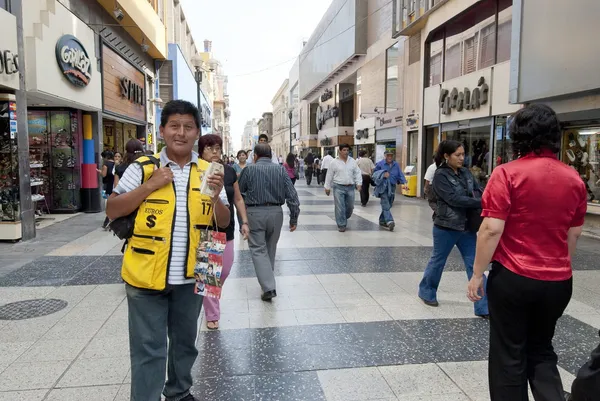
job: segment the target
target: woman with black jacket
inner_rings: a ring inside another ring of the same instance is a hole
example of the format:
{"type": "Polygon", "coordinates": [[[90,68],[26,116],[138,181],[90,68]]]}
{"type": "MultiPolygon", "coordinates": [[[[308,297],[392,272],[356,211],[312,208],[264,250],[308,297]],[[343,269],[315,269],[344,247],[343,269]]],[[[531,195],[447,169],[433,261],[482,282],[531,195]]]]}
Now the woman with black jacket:
{"type": "Polygon", "coordinates": [[[306,169],[305,174],[307,185],[311,186],[310,185],[312,180],[313,172],[314,172],[313,167],[315,159],[312,153],[310,151],[304,159],[305,163],[305,167],[306,169]]]}
{"type": "MultiPolygon", "coordinates": [[[[458,248],[463,258],[468,278],[472,277],[476,245],[476,234],[480,220],[479,216],[481,205],[481,188],[467,168],[463,167],[465,156],[464,146],[459,142],[451,140],[440,142],[435,158],[437,168],[432,185],[436,200],[437,207],[435,211],[433,234],[433,253],[426,268],[421,282],[419,286],[419,296],[427,306],[438,307],[437,291],[447,259],[454,246],[458,248]]],[[[484,297],[474,304],[475,316],[489,317],[487,298],[484,297]]]]}

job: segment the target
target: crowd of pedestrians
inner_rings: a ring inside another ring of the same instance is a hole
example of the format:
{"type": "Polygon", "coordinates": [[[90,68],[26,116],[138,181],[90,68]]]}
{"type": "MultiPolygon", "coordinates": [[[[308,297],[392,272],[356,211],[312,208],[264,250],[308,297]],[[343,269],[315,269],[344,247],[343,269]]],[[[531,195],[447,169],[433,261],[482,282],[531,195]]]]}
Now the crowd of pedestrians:
{"type": "MultiPolygon", "coordinates": [[[[140,142],[128,142],[123,160],[107,151],[103,167],[99,170],[108,199],[105,225],[126,218],[132,227],[124,253],[122,275],[126,285],[129,319],[132,401],[160,399],[162,393],[167,401],[193,401],[191,370],[198,354],[195,344],[199,316],[203,305],[208,330],[218,330],[220,317],[220,298],[197,295],[199,289],[196,268],[199,244],[207,240],[209,232],[225,235],[219,286],[224,285],[233,265],[236,229],[247,242],[265,303],[278,296],[274,271],[277,247],[284,221],[283,204],[288,204],[290,233],[297,229],[301,203],[294,185],[303,176],[309,186],[314,176],[328,196],[333,193],[336,224],[340,232],[345,232],[353,212],[356,190],[364,207],[369,202],[370,186],[381,204],[380,227],[392,231],[396,225],[391,211],[398,185],[407,182],[392,151],[376,164],[362,151],[356,161],[351,155],[351,146],[343,144],[320,159],[310,152],[301,158],[293,154],[276,157],[263,134],[253,149],[238,152],[235,158],[222,155],[222,139],[216,135],[199,136],[198,110],[193,104],[178,99],[167,103],[162,111],[160,133],[166,145],[158,155],[145,155],[140,142]],[[221,163],[223,168],[207,176],[212,163],[221,163]],[[209,196],[202,191],[204,180],[212,192],[209,196]],[[192,150],[198,140],[198,154],[192,150]]],[[[450,140],[441,141],[426,175],[426,196],[433,210],[433,250],[416,293],[428,307],[438,307],[437,292],[448,256],[455,245],[462,255],[468,280],[467,297],[474,302],[474,315],[490,320],[489,351],[489,388],[491,401],[527,401],[529,384],[536,401],[596,401],[600,392],[600,347],[592,352],[590,359],[580,370],[570,395],[563,390],[552,342],[556,325],[572,295],[572,259],[582,228],[587,205],[586,188],[575,172],[556,159],[560,138],[560,122],[549,107],[535,104],[521,109],[512,119],[510,130],[518,159],[495,168],[484,190],[465,165],[465,150],[462,143],[450,140]]]]}

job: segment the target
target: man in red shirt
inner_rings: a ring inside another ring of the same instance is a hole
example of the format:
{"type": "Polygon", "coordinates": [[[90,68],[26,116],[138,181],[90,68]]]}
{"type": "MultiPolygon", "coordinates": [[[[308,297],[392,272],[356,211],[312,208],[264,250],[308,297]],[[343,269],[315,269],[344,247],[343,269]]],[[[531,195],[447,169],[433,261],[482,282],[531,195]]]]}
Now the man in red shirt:
{"type": "Polygon", "coordinates": [[[547,401],[564,400],[562,385],[557,368],[557,357],[551,345],[556,323],[570,301],[572,290],[572,275],[571,258],[575,251],[577,240],[581,234],[587,207],[587,196],[585,185],[575,171],[559,161],[555,155],[560,149],[560,124],[554,111],[546,105],[530,105],[516,113],[510,127],[515,153],[521,156],[518,160],[496,167],[482,197],[483,221],[478,237],[473,277],[469,283],[468,296],[473,301],[478,301],[483,293],[483,275],[493,261],[487,285],[490,320],[489,376],[491,401],[527,401],[527,382],[529,381],[535,399],[547,401]]]}

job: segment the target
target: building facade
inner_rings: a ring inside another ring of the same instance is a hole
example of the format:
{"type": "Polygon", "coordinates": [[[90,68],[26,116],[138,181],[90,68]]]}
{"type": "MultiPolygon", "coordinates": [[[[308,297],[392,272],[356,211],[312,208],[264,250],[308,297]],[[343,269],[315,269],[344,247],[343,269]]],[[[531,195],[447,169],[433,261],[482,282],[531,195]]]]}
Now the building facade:
{"type": "Polygon", "coordinates": [[[258,128],[256,119],[253,119],[246,122],[241,140],[241,146],[240,150],[244,150],[247,151],[252,150],[257,140],[258,134],[258,128]]]}
{"type": "MultiPolygon", "coordinates": [[[[262,113],[262,118],[258,120],[257,125],[258,131],[258,135],[264,134],[268,136],[270,142],[273,138],[273,113],[269,112],[262,113]]],[[[257,143],[258,137],[256,141],[257,143]]]]}
{"type": "Polygon", "coordinates": [[[285,158],[290,151],[290,125],[288,100],[289,94],[289,80],[285,79],[276,93],[271,102],[273,113],[273,135],[270,142],[272,150],[279,157],[285,158]]]}

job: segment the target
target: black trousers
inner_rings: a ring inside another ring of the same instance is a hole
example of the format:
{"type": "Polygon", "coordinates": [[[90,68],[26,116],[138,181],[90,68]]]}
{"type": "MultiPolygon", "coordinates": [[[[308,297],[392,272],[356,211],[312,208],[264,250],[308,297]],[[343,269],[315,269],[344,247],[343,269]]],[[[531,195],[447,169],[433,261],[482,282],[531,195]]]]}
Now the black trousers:
{"type": "Polygon", "coordinates": [[[313,173],[313,169],[311,168],[306,168],[305,175],[306,181],[308,186],[309,185],[310,185],[312,181],[313,173]]]}
{"type": "Polygon", "coordinates": [[[320,176],[320,183],[324,184],[328,169],[321,169],[320,176]]]}
{"type": "Polygon", "coordinates": [[[362,177],[362,185],[360,193],[361,204],[364,205],[368,204],[369,196],[370,192],[369,192],[371,181],[371,177],[368,175],[363,174],[362,177]]]}
{"type": "Polygon", "coordinates": [[[315,169],[314,173],[316,178],[317,178],[317,182],[319,186],[321,183],[321,169],[315,169]]]}
{"type": "Polygon", "coordinates": [[[589,360],[582,367],[578,372],[575,380],[572,386],[572,401],[594,401],[599,399],[600,395],[600,344],[592,353],[589,360]]]}
{"type": "Polygon", "coordinates": [[[572,294],[572,279],[564,281],[545,281],[535,280],[515,274],[495,261],[487,283],[487,290],[490,318],[489,380],[491,401],[528,401],[528,390],[527,385],[529,381],[535,401],[564,401],[562,382],[557,367],[557,357],[552,345],[556,322],[563,313],[569,302],[572,294]]]}

